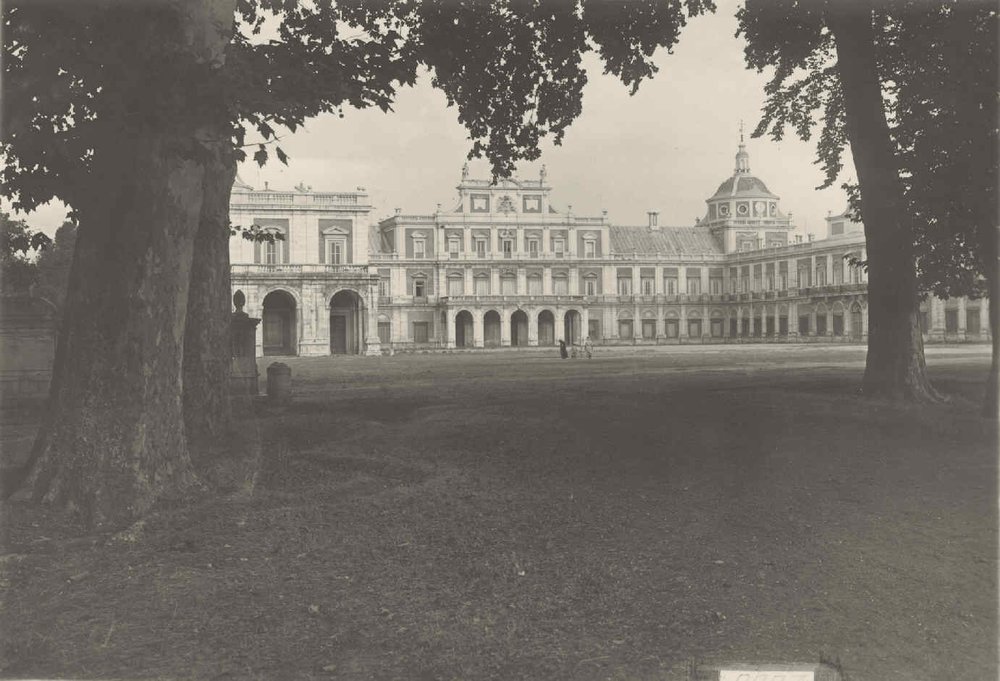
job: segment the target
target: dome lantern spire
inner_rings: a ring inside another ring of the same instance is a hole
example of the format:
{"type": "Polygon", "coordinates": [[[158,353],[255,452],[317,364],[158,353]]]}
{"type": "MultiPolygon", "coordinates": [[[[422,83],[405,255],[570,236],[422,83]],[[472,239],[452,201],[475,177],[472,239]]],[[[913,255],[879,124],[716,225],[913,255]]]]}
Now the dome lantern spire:
{"type": "Polygon", "coordinates": [[[740,141],[738,151],[736,155],[736,162],[735,173],[740,174],[750,174],[749,160],[749,156],[746,150],[744,142],[743,125],[742,119],[740,122],[740,141]]]}

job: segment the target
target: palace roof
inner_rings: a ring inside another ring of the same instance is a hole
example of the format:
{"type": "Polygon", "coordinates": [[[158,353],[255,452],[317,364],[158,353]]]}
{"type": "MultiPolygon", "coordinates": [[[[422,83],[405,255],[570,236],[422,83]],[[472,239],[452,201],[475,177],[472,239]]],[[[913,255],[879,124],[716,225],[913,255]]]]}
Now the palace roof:
{"type": "Polygon", "coordinates": [[[710,232],[707,227],[662,227],[655,229],[645,226],[610,226],[611,249],[613,253],[626,254],[656,254],[667,255],[680,254],[685,255],[724,254],[723,246],[710,232]]]}

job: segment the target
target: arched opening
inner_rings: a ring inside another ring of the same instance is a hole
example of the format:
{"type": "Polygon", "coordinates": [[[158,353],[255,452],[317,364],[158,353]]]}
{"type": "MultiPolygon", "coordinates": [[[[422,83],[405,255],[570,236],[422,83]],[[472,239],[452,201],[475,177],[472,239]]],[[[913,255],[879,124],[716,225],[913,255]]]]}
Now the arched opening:
{"type": "Polygon", "coordinates": [[[263,331],[263,355],[268,356],[295,355],[297,344],[296,331],[297,327],[296,304],[294,297],[286,291],[276,290],[266,295],[263,301],[262,323],[263,331]]]}
{"type": "Polygon", "coordinates": [[[456,315],[455,324],[455,329],[456,347],[460,348],[471,347],[473,344],[473,318],[470,312],[466,310],[462,310],[456,315]]]}
{"type": "Polygon", "coordinates": [[[363,348],[364,334],[362,309],[363,305],[362,299],[355,291],[347,290],[338,291],[330,300],[330,354],[359,354],[363,348]]]}
{"type": "Polygon", "coordinates": [[[855,302],[850,309],[850,337],[856,340],[860,340],[862,336],[862,310],[859,304],[855,302]]]}
{"type": "Polygon", "coordinates": [[[511,345],[515,347],[527,346],[528,342],[528,318],[526,313],[522,310],[516,310],[511,316],[511,345]]]}
{"type": "Polygon", "coordinates": [[[500,345],[501,333],[501,319],[499,313],[494,310],[489,310],[484,317],[484,345],[487,347],[497,347],[500,345]]]}
{"type": "Polygon", "coordinates": [[[581,316],[579,312],[575,310],[568,310],[564,316],[564,339],[568,345],[573,345],[578,344],[581,340],[581,316]]]}
{"type": "Polygon", "coordinates": [[[538,341],[540,346],[550,346],[555,344],[555,335],[554,331],[555,327],[553,313],[548,310],[542,310],[538,316],[538,341]]]}

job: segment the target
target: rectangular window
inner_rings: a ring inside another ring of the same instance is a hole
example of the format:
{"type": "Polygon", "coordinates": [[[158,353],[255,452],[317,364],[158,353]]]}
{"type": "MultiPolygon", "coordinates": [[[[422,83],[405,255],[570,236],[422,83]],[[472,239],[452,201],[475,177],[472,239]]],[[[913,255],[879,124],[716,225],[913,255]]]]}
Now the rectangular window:
{"type": "Polygon", "coordinates": [[[632,291],[632,283],[631,279],[625,278],[618,278],[618,294],[624,296],[631,295],[632,291]]]}
{"type": "Polygon", "coordinates": [[[690,295],[699,295],[701,292],[701,285],[700,277],[696,278],[692,277],[688,277],[687,282],[687,293],[690,295]]]}
{"type": "Polygon", "coordinates": [[[536,239],[532,239],[528,241],[528,245],[529,257],[534,258],[539,258],[539,241],[536,239]]]}
{"type": "Polygon", "coordinates": [[[329,241],[329,263],[335,265],[339,265],[344,263],[344,242],[339,240],[329,241]]]}
{"type": "Polygon", "coordinates": [[[568,295],[568,278],[563,276],[564,277],[553,277],[553,287],[555,295],[568,295]]]}
{"type": "Polygon", "coordinates": [[[390,280],[387,278],[380,278],[378,286],[379,296],[386,297],[390,295],[390,280]]]}
{"type": "Polygon", "coordinates": [[[449,277],[448,281],[449,293],[450,296],[460,296],[464,294],[464,277],[449,277]]]}
{"type": "Polygon", "coordinates": [[[827,318],[825,313],[821,314],[816,314],[816,335],[822,336],[827,334],[827,318]]]}
{"type": "Polygon", "coordinates": [[[490,282],[489,277],[481,276],[474,279],[474,283],[475,291],[475,295],[480,296],[485,296],[490,294],[490,282]]]}
{"type": "Polygon", "coordinates": [[[654,280],[651,278],[642,278],[641,281],[642,295],[654,295],[654,280]]]}
{"type": "Polygon", "coordinates": [[[585,258],[594,258],[596,255],[596,245],[594,241],[588,241],[590,240],[584,242],[584,250],[585,258]]]}
{"type": "Polygon", "coordinates": [[[457,258],[459,254],[460,250],[460,242],[458,238],[450,238],[448,244],[450,258],[457,258]]]}
{"type": "Polygon", "coordinates": [[[701,329],[701,320],[696,319],[688,321],[689,328],[688,329],[688,333],[689,337],[696,338],[700,338],[702,334],[701,329]]]}
{"type": "Polygon", "coordinates": [[[676,277],[669,277],[664,279],[664,290],[667,295],[676,295],[678,291],[678,281],[676,277]]]}
{"type": "Polygon", "coordinates": [[[723,280],[720,278],[714,278],[710,280],[711,292],[712,295],[721,295],[723,288],[723,280]]]}
{"type": "Polygon", "coordinates": [[[945,310],[945,331],[948,333],[957,333],[958,329],[958,309],[945,310]]]}
{"type": "Polygon", "coordinates": [[[429,342],[429,322],[412,322],[413,332],[413,341],[416,343],[425,343],[429,342]]]}
{"type": "Polygon", "coordinates": [[[527,278],[528,290],[528,295],[542,295],[542,276],[532,276],[527,278]]]}
{"type": "Polygon", "coordinates": [[[279,253],[280,249],[279,242],[275,241],[270,242],[265,242],[265,264],[277,264],[279,261],[279,253]]]}
{"type": "Polygon", "coordinates": [[[487,248],[487,240],[482,238],[477,238],[475,242],[477,257],[482,258],[486,258],[487,248]]]}
{"type": "Polygon", "coordinates": [[[425,259],[425,242],[422,240],[416,240],[413,242],[414,252],[414,258],[419,259],[425,259]]]}
{"type": "Polygon", "coordinates": [[[832,319],[833,323],[833,336],[843,336],[844,332],[844,318],[842,314],[834,314],[832,319]]]}
{"type": "Polygon", "coordinates": [[[710,335],[714,338],[721,338],[723,335],[723,325],[724,323],[722,319],[711,319],[711,330],[710,335]]]}
{"type": "Polygon", "coordinates": [[[799,335],[804,336],[808,336],[809,334],[810,319],[809,315],[800,315],[798,322],[799,329],[798,331],[799,335]]]}
{"type": "Polygon", "coordinates": [[[585,281],[585,295],[590,296],[596,295],[596,282],[595,278],[587,278],[585,281]]]}
{"type": "Polygon", "coordinates": [[[517,291],[517,281],[515,277],[501,277],[501,295],[516,295],[517,291]]]}
{"type": "Polygon", "coordinates": [[[565,247],[565,240],[561,238],[558,238],[553,241],[555,257],[560,258],[564,257],[565,247]]]}
{"type": "Polygon", "coordinates": [[[981,334],[980,315],[980,308],[971,308],[967,310],[966,330],[967,334],[976,335],[981,334]]]}
{"type": "Polygon", "coordinates": [[[391,322],[378,322],[378,333],[379,339],[381,344],[387,344],[390,342],[391,328],[391,322]]]}
{"type": "Polygon", "coordinates": [[[656,321],[647,319],[642,321],[642,338],[648,340],[655,339],[656,331],[656,321]]]}
{"type": "Polygon", "coordinates": [[[414,279],[414,297],[419,298],[425,298],[425,288],[426,284],[425,280],[421,279],[414,279]]]}
{"type": "Polygon", "coordinates": [[[619,326],[619,337],[622,339],[629,340],[633,338],[633,324],[632,320],[619,320],[618,324],[619,326]]]}
{"type": "Polygon", "coordinates": [[[816,287],[826,286],[826,272],[825,267],[817,267],[815,275],[816,287]]]}
{"type": "Polygon", "coordinates": [[[508,239],[504,239],[502,242],[502,250],[504,258],[508,259],[512,258],[513,250],[513,240],[508,239]]]}
{"type": "Polygon", "coordinates": [[[788,316],[779,316],[779,336],[788,336],[788,316]]]}
{"type": "Polygon", "coordinates": [[[679,335],[679,324],[677,319],[667,319],[665,322],[665,334],[667,338],[677,338],[679,335]]]}
{"type": "Polygon", "coordinates": [[[736,317],[730,317],[729,324],[729,333],[730,337],[736,337],[739,335],[738,320],[736,317]]]}

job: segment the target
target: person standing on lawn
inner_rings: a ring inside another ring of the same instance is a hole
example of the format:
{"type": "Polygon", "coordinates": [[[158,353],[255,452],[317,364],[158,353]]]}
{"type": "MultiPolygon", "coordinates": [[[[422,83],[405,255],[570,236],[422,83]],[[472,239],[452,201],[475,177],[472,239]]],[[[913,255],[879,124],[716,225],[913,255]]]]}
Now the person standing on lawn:
{"type": "Polygon", "coordinates": [[[585,355],[588,359],[592,358],[593,349],[593,345],[591,340],[589,336],[587,336],[583,344],[583,350],[585,355]]]}
{"type": "Polygon", "coordinates": [[[565,341],[561,339],[559,340],[560,352],[560,357],[563,359],[568,359],[568,354],[567,349],[565,341]]]}

